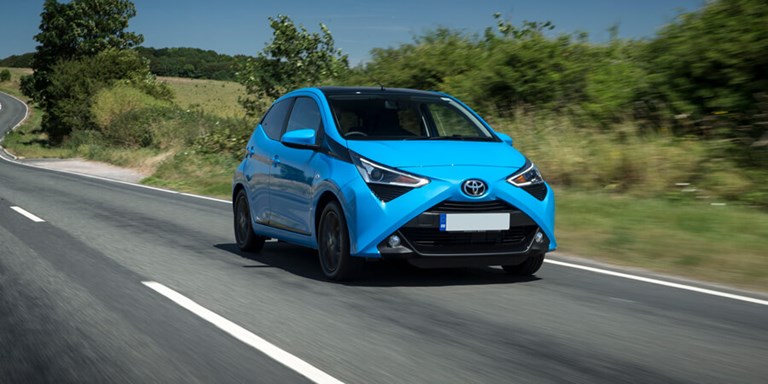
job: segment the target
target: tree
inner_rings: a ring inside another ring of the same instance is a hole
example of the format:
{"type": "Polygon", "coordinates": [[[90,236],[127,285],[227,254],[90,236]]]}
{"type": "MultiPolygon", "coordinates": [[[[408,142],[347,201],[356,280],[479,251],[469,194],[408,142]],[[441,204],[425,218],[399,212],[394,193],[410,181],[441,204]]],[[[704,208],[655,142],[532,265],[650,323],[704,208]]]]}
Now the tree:
{"type": "Polygon", "coordinates": [[[11,79],[11,74],[9,70],[7,69],[2,69],[4,70],[0,71],[0,82],[4,82],[12,80],[11,79]]]}
{"type": "Polygon", "coordinates": [[[95,55],[76,60],[61,61],[51,68],[50,84],[47,90],[50,100],[55,100],[55,103],[50,103],[43,117],[42,126],[46,127],[51,141],[58,142],[74,130],[94,130],[98,129],[94,121],[91,108],[94,97],[99,91],[119,83],[125,84],[162,101],[173,98],[169,88],[163,84],[157,84],[149,71],[147,62],[134,50],[107,49],[95,55]]]}
{"type": "MultiPolygon", "coordinates": [[[[749,124],[750,115],[765,114],[764,101],[768,88],[768,11],[765,0],[720,0],[709,2],[700,10],[680,15],[677,21],[665,27],[647,47],[647,71],[651,73],[648,99],[663,101],[672,110],[670,115],[687,116],[693,120],[706,119],[722,120],[719,116],[731,119],[738,125],[749,124]]],[[[766,131],[756,124],[752,136],[756,139],[766,131]]],[[[729,136],[735,134],[728,129],[725,133],[729,136]]]]}
{"type": "MultiPolygon", "coordinates": [[[[110,49],[123,50],[131,48],[141,43],[144,39],[141,35],[124,31],[128,26],[128,20],[136,15],[135,7],[130,0],[73,0],[67,3],[60,3],[55,0],[45,0],[41,16],[40,31],[34,39],[41,44],[37,45],[32,64],[33,76],[23,78],[21,87],[24,94],[40,104],[46,115],[54,114],[62,95],[51,90],[53,72],[57,65],[67,62],[95,56],[110,49]]],[[[50,135],[53,141],[60,140],[73,126],[55,127],[61,120],[53,116],[43,117],[42,129],[50,135]]]]}
{"type": "Polygon", "coordinates": [[[240,66],[238,73],[238,81],[245,86],[247,95],[239,101],[250,115],[256,115],[273,100],[289,90],[300,87],[317,84],[323,80],[335,78],[348,68],[348,57],[334,47],[334,39],[325,24],[320,24],[321,33],[310,33],[301,24],[297,27],[288,16],[279,15],[275,18],[269,17],[270,25],[273,30],[273,40],[255,57],[248,58],[240,66]]]}

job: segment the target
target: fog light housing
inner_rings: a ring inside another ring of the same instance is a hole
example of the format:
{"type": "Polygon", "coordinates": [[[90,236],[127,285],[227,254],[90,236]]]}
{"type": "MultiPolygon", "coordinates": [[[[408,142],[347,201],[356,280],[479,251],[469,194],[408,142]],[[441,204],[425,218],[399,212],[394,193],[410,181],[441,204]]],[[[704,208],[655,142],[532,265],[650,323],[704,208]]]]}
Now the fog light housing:
{"type": "Polygon", "coordinates": [[[540,232],[537,232],[534,237],[534,241],[538,244],[540,244],[542,243],[544,239],[544,235],[540,232]]]}
{"type": "Polygon", "coordinates": [[[401,240],[399,236],[397,235],[393,235],[389,237],[387,241],[387,245],[391,248],[395,248],[401,245],[401,240]]]}

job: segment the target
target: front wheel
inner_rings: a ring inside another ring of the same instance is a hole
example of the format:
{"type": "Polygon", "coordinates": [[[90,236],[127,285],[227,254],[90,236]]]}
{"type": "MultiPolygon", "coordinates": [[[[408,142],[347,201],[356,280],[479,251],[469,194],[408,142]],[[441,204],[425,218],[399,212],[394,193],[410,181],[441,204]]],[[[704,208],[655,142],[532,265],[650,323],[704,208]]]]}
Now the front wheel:
{"type": "Polygon", "coordinates": [[[234,229],[237,245],[240,250],[248,252],[258,252],[263,248],[266,238],[255,234],[252,229],[250,210],[247,195],[243,189],[238,194],[235,200],[234,211],[234,229]]]}
{"type": "Polygon", "coordinates": [[[544,254],[540,254],[531,256],[522,263],[518,265],[506,265],[502,266],[503,270],[508,274],[516,276],[529,276],[533,275],[540,269],[543,264],[544,258],[544,254]]]}
{"type": "Polygon", "coordinates": [[[359,273],[361,266],[361,261],[350,255],[349,236],[345,218],[337,202],[330,202],[324,207],[320,220],[318,230],[318,250],[321,267],[324,274],[329,280],[340,281],[349,280],[355,277],[359,273]]]}

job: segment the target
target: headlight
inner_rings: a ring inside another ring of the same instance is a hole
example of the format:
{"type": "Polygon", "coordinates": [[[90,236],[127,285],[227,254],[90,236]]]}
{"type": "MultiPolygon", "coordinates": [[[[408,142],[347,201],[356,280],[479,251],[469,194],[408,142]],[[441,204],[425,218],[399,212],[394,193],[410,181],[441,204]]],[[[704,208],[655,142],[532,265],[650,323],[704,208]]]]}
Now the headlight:
{"type": "Polygon", "coordinates": [[[419,177],[389,168],[366,159],[350,151],[351,157],[358,170],[366,183],[396,186],[409,187],[413,188],[422,186],[429,183],[428,179],[419,177]]]}
{"type": "Polygon", "coordinates": [[[544,181],[542,176],[539,170],[533,163],[526,159],[526,163],[521,169],[521,170],[509,177],[507,181],[512,184],[519,187],[523,187],[531,185],[543,183],[544,181]]]}

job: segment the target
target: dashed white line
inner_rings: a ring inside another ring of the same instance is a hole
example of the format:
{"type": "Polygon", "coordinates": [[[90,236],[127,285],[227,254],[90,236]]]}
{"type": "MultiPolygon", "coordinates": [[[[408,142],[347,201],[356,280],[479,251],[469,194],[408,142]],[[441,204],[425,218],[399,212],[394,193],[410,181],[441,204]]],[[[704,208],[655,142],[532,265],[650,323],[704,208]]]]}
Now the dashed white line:
{"type": "Polygon", "coordinates": [[[618,277],[633,280],[669,287],[679,289],[696,292],[709,295],[727,298],[756,304],[768,306],[768,300],[763,300],[746,296],[739,295],[677,283],[623,273],[565,262],[545,258],[545,262],[566,267],[588,271],[596,273],[618,277]]]}
{"type": "Polygon", "coordinates": [[[283,350],[251,332],[227,319],[211,311],[179,293],[159,283],[151,281],[145,281],[141,283],[150,288],[203,319],[207,321],[244,343],[256,349],[312,381],[316,383],[338,384],[342,382],[295,356],[283,350]]]}
{"type": "Polygon", "coordinates": [[[10,208],[34,222],[44,222],[46,221],[33,214],[17,206],[11,206],[10,208]]]}

